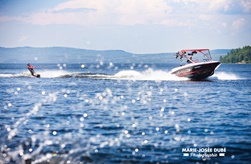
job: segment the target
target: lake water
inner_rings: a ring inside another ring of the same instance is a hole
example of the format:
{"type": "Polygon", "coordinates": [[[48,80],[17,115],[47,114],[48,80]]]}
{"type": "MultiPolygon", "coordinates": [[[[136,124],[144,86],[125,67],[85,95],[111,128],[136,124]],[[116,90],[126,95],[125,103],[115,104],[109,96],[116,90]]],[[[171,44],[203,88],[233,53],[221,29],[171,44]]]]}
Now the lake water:
{"type": "Polygon", "coordinates": [[[203,81],[190,81],[185,78],[179,78],[167,73],[177,65],[171,64],[117,64],[100,62],[95,64],[36,64],[35,71],[41,74],[41,78],[35,78],[30,75],[25,64],[0,64],[0,163],[90,163],[201,163],[205,162],[212,163],[250,163],[251,157],[251,65],[229,64],[223,64],[218,68],[213,76],[203,81]]]}

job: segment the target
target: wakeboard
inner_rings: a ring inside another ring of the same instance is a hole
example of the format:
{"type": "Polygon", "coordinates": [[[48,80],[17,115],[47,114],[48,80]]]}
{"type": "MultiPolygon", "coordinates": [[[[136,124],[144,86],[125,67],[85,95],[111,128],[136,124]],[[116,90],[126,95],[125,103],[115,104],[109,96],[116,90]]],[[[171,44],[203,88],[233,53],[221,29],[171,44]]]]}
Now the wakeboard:
{"type": "Polygon", "coordinates": [[[34,74],[34,77],[40,78],[40,74],[34,74]]]}

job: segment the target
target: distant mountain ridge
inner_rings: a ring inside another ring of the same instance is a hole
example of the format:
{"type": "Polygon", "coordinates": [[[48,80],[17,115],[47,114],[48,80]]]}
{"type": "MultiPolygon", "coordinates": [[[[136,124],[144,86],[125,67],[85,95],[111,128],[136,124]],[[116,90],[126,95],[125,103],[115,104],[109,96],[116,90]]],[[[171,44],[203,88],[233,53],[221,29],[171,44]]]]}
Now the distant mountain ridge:
{"type": "MultiPolygon", "coordinates": [[[[110,63],[108,62],[117,63],[175,63],[180,62],[174,59],[174,52],[168,53],[144,54],[136,54],[128,52],[121,50],[93,50],[73,48],[63,47],[46,47],[42,48],[28,47],[22,47],[8,48],[0,47],[0,63],[95,63],[97,62],[110,63]]],[[[217,50],[212,50],[211,52],[215,60],[219,60],[220,56],[223,56],[230,52],[230,49],[219,49],[217,50]]]]}

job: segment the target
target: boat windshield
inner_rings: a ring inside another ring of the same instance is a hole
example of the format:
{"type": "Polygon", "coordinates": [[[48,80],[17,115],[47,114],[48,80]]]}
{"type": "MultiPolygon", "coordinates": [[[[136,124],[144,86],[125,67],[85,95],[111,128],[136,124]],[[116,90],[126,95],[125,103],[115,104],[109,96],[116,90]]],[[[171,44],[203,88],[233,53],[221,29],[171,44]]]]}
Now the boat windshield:
{"type": "Polygon", "coordinates": [[[181,65],[190,64],[190,63],[207,62],[212,61],[212,59],[209,49],[190,49],[188,50],[182,50],[176,53],[176,58],[179,58],[181,61],[181,65]]]}

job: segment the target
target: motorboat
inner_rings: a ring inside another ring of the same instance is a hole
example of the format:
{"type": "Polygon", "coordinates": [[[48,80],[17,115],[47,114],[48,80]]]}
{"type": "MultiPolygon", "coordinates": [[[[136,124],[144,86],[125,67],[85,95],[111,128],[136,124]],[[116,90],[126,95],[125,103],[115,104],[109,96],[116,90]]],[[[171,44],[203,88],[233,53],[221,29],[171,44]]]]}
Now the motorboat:
{"type": "Polygon", "coordinates": [[[201,80],[213,75],[216,69],[219,67],[220,63],[219,61],[214,61],[211,56],[209,49],[186,49],[184,50],[178,51],[175,55],[177,60],[177,58],[179,58],[181,62],[179,67],[172,69],[170,73],[180,77],[186,77],[193,80],[201,80]],[[185,58],[185,63],[184,61],[185,58]]]}

